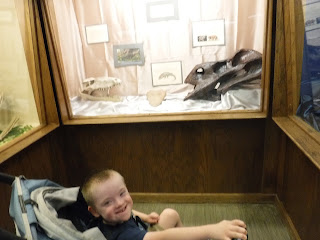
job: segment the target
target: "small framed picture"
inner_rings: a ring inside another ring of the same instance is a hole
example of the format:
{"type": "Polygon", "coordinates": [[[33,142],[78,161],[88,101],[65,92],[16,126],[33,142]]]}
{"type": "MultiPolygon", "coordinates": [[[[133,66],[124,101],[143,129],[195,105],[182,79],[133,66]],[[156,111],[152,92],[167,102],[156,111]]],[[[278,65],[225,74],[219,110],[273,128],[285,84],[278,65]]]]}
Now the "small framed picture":
{"type": "Polygon", "coordinates": [[[146,6],[147,8],[147,21],[150,22],[154,22],[172,20],[177,20],[179,19],[178,12],[178,0],[160,0],[158,1],[151,1],[147,2],[146,6]]]}
{"type": "Polygon", "coordinates": [[[181,61],[177,61],[173,62],[151,63],[152,77],[152,85],[154,86],[173,85],[182,84],[182,72],[181,61]]]}
{"type": "Polygon", "coordinates": [[[97,25],[85,26],[87,42],[89,44],[101,43],[109,41],[108,28],[107,24],[101,24],[97,25]]]}
{"type": "Polygon", "coordinates": [[[144,65],[145,60],[144,59],[143,44],[141,43],[139,44],[131,44],[115,45],[113,46],[114,64],[115,67],[119,67],[135,65],[144,65]]]}
{"type": "Polygon", "coordinates": [[[224,19],[219,19],[217,20],[203,21],[193,22],[192,24],[193,46],[194,47],[204,46],[217,45],[225,45],[225,23],[224,19]]]}

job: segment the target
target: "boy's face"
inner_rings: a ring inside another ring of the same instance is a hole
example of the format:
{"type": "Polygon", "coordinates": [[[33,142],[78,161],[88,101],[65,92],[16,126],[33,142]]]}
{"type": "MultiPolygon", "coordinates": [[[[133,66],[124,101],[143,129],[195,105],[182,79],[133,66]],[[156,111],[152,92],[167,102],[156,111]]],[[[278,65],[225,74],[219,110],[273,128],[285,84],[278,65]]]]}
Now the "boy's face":
{"type": "Polygon", "coordinates": [[[131,197],[127,189],[122,177],[118,174],[113,174],[111,178],[99,184],[95,184],[93,187],[93,192],[94,206],[89,206],[88,208],[91,213],[96,217],[101,216],[107,224],[114,225],[129,220],[133,206],[133,202],[131,197]]]}

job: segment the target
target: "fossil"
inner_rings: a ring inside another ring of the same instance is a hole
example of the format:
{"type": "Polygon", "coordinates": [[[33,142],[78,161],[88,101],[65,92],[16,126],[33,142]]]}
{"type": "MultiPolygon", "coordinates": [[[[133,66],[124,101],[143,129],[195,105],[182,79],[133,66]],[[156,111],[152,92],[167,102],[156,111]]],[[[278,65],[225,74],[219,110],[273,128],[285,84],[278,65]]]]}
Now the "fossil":
{"type": "Polygon", "coordinates": [[[253,81],[252,86],[260,86],[262,67],[262,54],[254,50],[242,49],[236,53],[233,58],[221,61],[212,62],[208,62],[196,65],[189,74],[184,82],[194,85],[194,90],[187,95],[183,100],[194,99],[201,99],[215,101],[221,99],[221,94],[225,94],[229,90],[236,87],[240,88],[253,81]],[[256,80],[260,80],[258,84],[256,80]]]}
{"type": "Polygon", "coordinates": [[[96,78],[90,77],[92,78],[88,78],[83,81],[83,85],[84,89],[80,91],[80,95],[83,99],[97,101],[115,101],[113,102],[121,101],[121,97],[117,96],[110,96],[110,89],[113,87],[121,84],[121,80],[117,78],[111,77],[100,77],[96,78]]]}
{"type": "Polygon", "coordinates": [[[147,92],[147,100],[148,100],[150,105],[154,107],[161,105],[161,104],[164,99],[166,95],[166,91],[161,89],[155,90],[157,89],[154,89],[147,92]]]}

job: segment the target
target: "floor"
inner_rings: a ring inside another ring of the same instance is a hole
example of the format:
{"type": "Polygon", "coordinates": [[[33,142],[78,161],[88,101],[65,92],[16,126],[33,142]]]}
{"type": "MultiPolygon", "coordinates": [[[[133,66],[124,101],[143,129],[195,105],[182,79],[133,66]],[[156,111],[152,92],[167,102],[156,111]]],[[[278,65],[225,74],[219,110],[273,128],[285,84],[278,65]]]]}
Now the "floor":
{"type": "Polygon", "coordinates": [[[134,202],[134,209],[147,213],[154,211],[160,212],[167,207],[175,208],[179,213],[182,220],[185,226],[192,226],[218,222],[224,219],[228,219],[229,220],[237,218],[246,222],[249,239],[256,240],[292,240],[292,238],[285,222],[284,221],[280,212],[274,204],[270,203],[257,204],[247,203],[242,204],[218,203],[203,203],[199,204],[189,203],[138,203],[134,202]]]}

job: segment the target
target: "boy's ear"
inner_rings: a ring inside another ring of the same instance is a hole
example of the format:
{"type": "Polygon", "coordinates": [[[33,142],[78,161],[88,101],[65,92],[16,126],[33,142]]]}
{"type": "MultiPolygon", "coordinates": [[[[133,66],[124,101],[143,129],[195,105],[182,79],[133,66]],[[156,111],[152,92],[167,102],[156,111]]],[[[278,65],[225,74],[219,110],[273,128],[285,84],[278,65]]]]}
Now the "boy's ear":
{"type": "Polygon", "coordinates": [[[95,218],[96,216],[96,218],[100,216],[100,215],[92,206],[88,206],[88,210],[95,218]]]}

